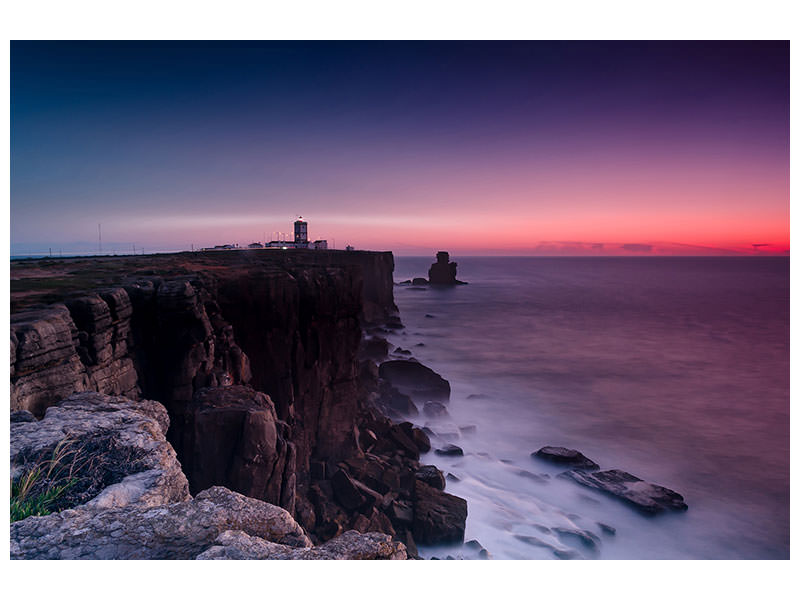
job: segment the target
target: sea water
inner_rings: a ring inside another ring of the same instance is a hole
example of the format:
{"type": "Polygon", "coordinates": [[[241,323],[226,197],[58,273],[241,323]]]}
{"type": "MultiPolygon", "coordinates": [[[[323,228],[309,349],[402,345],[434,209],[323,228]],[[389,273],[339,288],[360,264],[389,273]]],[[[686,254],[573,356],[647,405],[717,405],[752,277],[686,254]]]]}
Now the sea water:
{"type": "MultiPolygon", "coordinates": [[[[421,458],[459,479],[447,481],[447,491],[468,500],[466,540],[475,539],[497,559],[595,558],[712,559],[789,558],[789,257],[486,258],[452,257],[458,261],[458,277],[470,285],[442,289],[395,285],[395,299],[406,327],[388,338],[449,380],[453,389],[446,418],[430,419],[421,414],[412,421],[449,434],[464,451],[464,457],[443,457],[430,452],[421,458]],[[545,444],[578,449],[604,468],[618,468],[683,494],[689,511],[648,517],[617,500],[556,476],[561,470],[530,455],[545,444]],[[558,528],[589,531],[600,541],[588,545],[558,528]]],[[[431,258],[396,257],[395,282],[426,275],[431,258]]],[[[461,548],[422,548],[423,557],[468,555],[461,548]]],[[[445,442],[433,437],[434,448],[445,442]]]]}

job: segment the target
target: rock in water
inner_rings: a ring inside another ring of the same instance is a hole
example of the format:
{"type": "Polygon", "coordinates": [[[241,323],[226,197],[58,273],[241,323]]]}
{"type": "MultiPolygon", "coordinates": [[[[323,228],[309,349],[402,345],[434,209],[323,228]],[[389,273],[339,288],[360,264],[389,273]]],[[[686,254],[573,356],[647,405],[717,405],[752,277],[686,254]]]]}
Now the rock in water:
{"type": "Polygon", "coordinates": [[[596,489],[616,497],[630,504],[640,511],[649,514],[655,514],[660,513],[667,509],[676,510],[687,510],[687,506],[682,496],[673,490],[661,486],[646,482],[626,472],[616,469],[591,473],[576,470],[564,472],[559,476],[571,479],[576,482],[591,488],[596,489]]]}
{"type": "Polygon", "coordinates": [[[531,454],[531,456],[559,464],[567,465],[573,469],[590,470],[598,469],[599,465],[585,456],[577,450],[569,449],[562,447],[546,446],[541,448],[536,452],[531,454]]]}
{"type": "Polygon", "coordinates": [[[430,284],[439,285],[455,285],[461,283],[456,279],[457,263],[453,262],[449,262],[449,252],[441,251],[436,254],[437,261],[431,265],[428,275],[430,284]]]}
{"type": "Polygon", "coordinates": [[[446,456],[463,456],[463,449],[456,445],[452,444],[448,444],[440,448],[436,449],[435,452],[436,454],[446,456]]]}

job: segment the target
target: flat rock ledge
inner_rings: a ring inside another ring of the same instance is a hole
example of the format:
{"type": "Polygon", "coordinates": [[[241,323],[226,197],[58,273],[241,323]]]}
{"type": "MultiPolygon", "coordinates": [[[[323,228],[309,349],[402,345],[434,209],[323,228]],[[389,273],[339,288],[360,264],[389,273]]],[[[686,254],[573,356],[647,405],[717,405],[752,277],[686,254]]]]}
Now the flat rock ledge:
{"type": "Polygon", "coordinates": [[[213,546],[219,535],[225,531],[234,530],[291,548],[307,548],[313,545],[302,529],[284,509],[231,491],[222,487],[214,487],[200,493],[192,500],[152,507],[132,505],[120,508],[102,509],[86,506],[40,517],[29,517],[10,525],[10,553],[12,559],[193,559],[213,546]]]}
{"type": "Polygon", "coordinates": [[[624,471],[615,469],[605,471],[589,472],[573,470],[558,475],[572,480],[580,484],[616,497],[631,505],[640,511],[647,514],[657,514],[667,510],[686,511],[688,507],[681,495],[671,489],[644,481],[624,471]]]}
{"type": "Polygon", "coordinates": [[[198,560],[372,560],[405,560],[407,555],[405,546],[401,543],[392,541],[391,536],[379,532],[360,533],[352,529],[321,545],[310,548],[296,548],[268,541],[261,538],[252,536],[240,530],[230,530],[222,533],[217,537],[212,547],[197,556],[198,560]]]}
{"type": "Polygon", "coordinates": [[[165,437],[169,422],[166,409],[158,402],[147,400],[135,400],[92,392],[80,392],[70,396],[57,405],[48,408],[43,419],[38,421],[25,411],[17,411],[10,425],[10,459],[12,480],[23,472],[23,457],[45,452],[60,443],[102,433],[112,436],[118,448],[134,451],[139,455],[140,471],[125,477],[119,482],[104,488],[98,495],[83,506],[99,508],[110,508],[131,505],[153,506],[190,500],[188,483],[174,450],[165,437]]]}

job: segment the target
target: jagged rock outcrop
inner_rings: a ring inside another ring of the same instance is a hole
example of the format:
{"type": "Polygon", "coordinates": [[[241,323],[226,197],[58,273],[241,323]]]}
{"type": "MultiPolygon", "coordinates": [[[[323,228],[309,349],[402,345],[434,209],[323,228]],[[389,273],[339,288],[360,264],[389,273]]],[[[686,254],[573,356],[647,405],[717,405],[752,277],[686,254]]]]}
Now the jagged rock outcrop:
{"type": "Polygon", "coordinates": [[[462,283],[456,279],[457,269],[457,263],[449,261],[449,253],[444,251],[439,251],[436,256],[437,261],[431,265],[428,274],[429,284],[440,285],[454,285],[462,283]]]}
{"type": "Polygon", "coordinates": [[[12,410],[26,410],[41,416],[47,407],[77,391],[91,390],[112,394],[121,394],[136,398],[138,394],[136,374],[128,350],[130,308],[117,293],[109,292],[104,294],[108,302],[99,295],[88,297],[85,303],[73,303],[73,309],[84,329],[80,330],[66,304],[56,304],[44,309],[28,311],[11,315],[11,342],[10,359],[11,382],[10,401],[12,410]],[[96,322],[86,315],[93,310],[96,322]],[[113,313],[109,303],[114,306],[113,313]]]}
{"type": "Polygon", "coordinates": [[[150,507],[136,505],[102,510],[90,507],[68,510],[41,517],[31,517],[11,524],[11,559],[192,559],[212,547],[220,534],[229,530],[235,530],[289,547],[309,548],[312,544],[301,528],[285,510],[262,501],[246,497],[221,487],[214,487],[200,493],[193,500],[150,507]]]}
{"type": "Polygon", "coordinates": [[[215,541],[215,545],[198,556],[198,560],[214,560],[223,559],[246,560],[404,560],[408,557],[402,543],[392,541],[389,535],[378,533],[368,533],[364,534],[351,530],[321,545],[310,548],[294,548],[251,536],[241,531],[228,531],[221,533],[215,541]]]}
{"type": "MultiPolygon", "coordinates": [[[[55,406],[48,408],[43,420],[12,422],[10,428],[10,456],[12,481],[20,476],[25,467],[25,460],[45,453],[50,454],[59,443],[78,443],[87,437],[100,433],[112,437],[115,451],[122,457],[131,455],[127,450],[134,450],[138,467],[136,472],[107,487],[89,501],[87,506],[106,508],[130,505],[153,506],[189,499],[189,486],[174,451],[164,437],[170,422],[165,409],[159,403],[147,400],[138,401],[91,392],[84,392],[72,395],[55,406]]],[[[109,465],[108,470],[123,471],[126,465],[109,465]]],[[[98,457],[80,457],[82,463],[98,457]]]]}
{"type": "Polygon", "coordinates": [[[465,524],[467,513],[467,504],[465,500],[432,487],[417,479],[415,483],[415,494],[413,532],[414,538],[417,543],[432,544],[459,543],[464,541],[465,524]]]}
{"type": "Polygon", "coordinates": [[[281,506],[293,513],[295,500],[295,445],[287,440],[289,434],[288,425],[277,418],[273,404],[269,397],[246,386],[228,386],[202,389],[196,392],[186,411],[186,419],[183,438],[183,466],[194,493],[215,485],[221,485],[237,492],[281,506]]]}
{"type": "Polygon", "coordinates": [[[235,342],[231,325],[221,317],[213,292],[197,278],[182,278],[166,281],[156,278],[137,281],[125,287],[133,306],[133,326],[136,351],[134,356],[138,369],[140,386],[144,395],[162,402],[167,408],[172,418],[173,426],[170,437],[180,453],[187,408],[195,392],[205,387],[248,383],[251,379],[250,360],[235,342]]]}
{"type": "Polygon", "coordinates": [[[671,489],[644,481],[624,471],[614,469],[605,471],[589,472],[575,470],[562,473],[560,477],[568,478],[580,484],[600,491],[615,497],[629,504],[638,510],[647,514],[657,514],[669,509],[678,511],[687,510],[687,506],[682,496],[671,489]]]}

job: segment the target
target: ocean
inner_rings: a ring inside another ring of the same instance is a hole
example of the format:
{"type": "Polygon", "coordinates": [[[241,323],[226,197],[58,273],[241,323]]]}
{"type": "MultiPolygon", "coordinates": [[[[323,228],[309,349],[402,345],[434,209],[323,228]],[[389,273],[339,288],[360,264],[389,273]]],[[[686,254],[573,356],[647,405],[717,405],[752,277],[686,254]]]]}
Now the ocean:
{"type": "MultiPolygon", "coordinates": [[[[442,289],[395,286],[395,299],[406,328],[390,335],[388,340],[450,380],[452,393],[447,416],[434,420],[421,415],[410,420],[435,431],[450,432],[466,455],[446,458],[429,452],[420,459],[459,479],[448,481],[447,491],[468,500],[466,540],[476,539],[496,559],[554,559],[562,557],[613,559],[785,559],[789,557],[789,257],[638,257],[634,258],[452,257],[458,264],[458,278],[470,284],[442,289]],[[681,493],[690,509],[684,512],[645,517],[617,500],[555,476],[561,471],[529,455],[546,444],[578,449],[605,469],[618,468],[681,493]],[[558,528],[591,531],[599,542],[588,545],[558,528]]],[[[396,257],[395,282],[426,275],[433,257],[396,257]]],[[[419,548],[424,557],[458,556],[459,548],[419,548]]]]}

